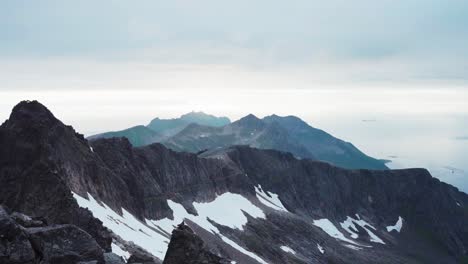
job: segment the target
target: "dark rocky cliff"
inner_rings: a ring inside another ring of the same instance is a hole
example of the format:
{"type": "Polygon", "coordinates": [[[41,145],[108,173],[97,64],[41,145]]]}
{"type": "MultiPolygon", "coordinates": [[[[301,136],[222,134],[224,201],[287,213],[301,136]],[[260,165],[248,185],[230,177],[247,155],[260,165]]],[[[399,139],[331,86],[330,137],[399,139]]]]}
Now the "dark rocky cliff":
{"type": "Polygon", "coordinates": [[[37,102],[21,102],[13,111],[9,119],[0,128],[0,202],[15,210],[37,217],[43,217],[52,224],[74,224],[92,235],[104,251],[109,251],[112,234],[87,210],[79,207],[71,192],[86,198],[88,193],[121,215],[124,209],[143,222],[147,219],[171,219],[176,215],[167,202],[172,201],[182,205],[192,216],[198,213],[193,203],[208,203],[225,193],[239,194],[266,213],[264,218],[245,214],[248,220],[242,231],[213,221],[209,222],[220,231],[216,234],[190,221],[186,222],[212,251],[228,259],[233,259],[241,263],[259,263],[251,256],[225,241],[232,241],[270,263],[415,263],[456,263],[466,257],[468,246],[468,196],[449,185],[440,182],[423,169],[400,170],[396,171],[346,170],[322,162],[295,159],[292,154],[270,150],[261,150],[243,146],[235,146],[213,150],[197,154],[175,152],[159,144],[135,148],[124,138],[100,139],[90,143],[72,129],[59,121],[43,106],[37,102]],[[358,225],[354,232],[359,235],[354,241],[362,245],[359,250],[348,247],[313,224],[317,219],[328,219],[351,241],[348,235],[340,225],[348,216],[359,218],[373,224],[373,231],[384,243],[369,243],[369,232],[358,225]],[[267,197],[269,192],[276,194],[285,208],[282,212],[264,205],[258,198],[258,185],[267,197]],[[394,225],[399,216],[404,219],[402,232],[387,232],[386,227],[394,225]],[[294,249],[294,254],[281,248],[282,244],[294,249]]]}

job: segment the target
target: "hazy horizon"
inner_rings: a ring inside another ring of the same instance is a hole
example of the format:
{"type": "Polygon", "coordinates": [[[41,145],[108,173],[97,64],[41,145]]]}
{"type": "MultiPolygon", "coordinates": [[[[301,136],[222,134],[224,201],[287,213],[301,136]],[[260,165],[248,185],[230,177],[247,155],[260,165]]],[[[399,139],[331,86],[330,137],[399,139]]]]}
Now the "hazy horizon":
{"type": "Polygon", "coordinates": [[[12,107],[22,100],[37,100],[46,105],[60,120],[86,135],[147,124],[153,117],[173,118],[194,110],[228,117],[234,120],[251,113],[261,117],[272,114],[297,116],[314,126],[352,143],[371,156],[386,159],[388,155],[408,158],[399,166],[453,167],[461,168],[464,174],[460,176],[449,174],[450,181],[468,190],[468,163],[463,161],[468,134],[468,2],[431,0],[387,1],[360,0],[351,2],[342,0],[281,2],[277,1],[248,1],[224,2],[211,0],[195,1],[78,1],[5,1],[0,11],[0,121],[7,119],[12,107]]]}

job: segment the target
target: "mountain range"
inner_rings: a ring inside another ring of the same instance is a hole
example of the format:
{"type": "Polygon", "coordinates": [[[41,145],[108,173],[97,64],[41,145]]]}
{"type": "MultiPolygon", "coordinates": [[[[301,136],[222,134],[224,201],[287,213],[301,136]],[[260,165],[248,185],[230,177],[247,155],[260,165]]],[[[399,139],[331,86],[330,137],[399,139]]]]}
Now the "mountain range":
{"type": "MultiPolygon", "coordinates": [[[[36,101],[24,101],[15,106],[8,120],[0,126],[0,263],[250,263],[466,263],[468,259],[468,195],[434,178],[424,169],[386,170],[350,170],[303,156],[313,144],[326,145],[330,135],[315,130],[317,137],[309,137],[309,127],[293,117],[283,118],[273,116],[261,120],[251,115],[238,121],[213,128],[197,124],[190,124],[177,133],[176,139],[193,130],[209,134],[206,138],[235,137],[253,144],[219,146],[197,153],[175,151],[159,143],[136,147],[125,137],[100,138],[88,140],[58,119],[44,106],[36,101]],[[276,148],[296,148],[294,153],[272,149],[255,148],[253,142],[276,148]],[[325,142],[318,142],[318,136],[324,136],[325,142]],[[287,130],[281,122],[291,125],[287,130]]],[[[335,145],[350,150],[351,144],[335,145]]],[[[194,151],[202,146],[190,144],[194,151]]]]}
{"type": "Polygon", "coordinates": [[[383,161],[367,156],[352,144],[336,138],[322,130],[312,127],[298,117],[292,116],[281,117],[273,115],[260,119],[251,114],[231,123],[228,118],[209,115],[199,112],[193,112],[174,119],[153,119],[148,126],[138,126],[121,131],[109,132],[92,136],[87,139],[93,140],[99,138],[126,137],[135,146],[143,146],[158,142],[173,150],[197,153],[197,152],[234,145],[248,145],[252,147],[264,149],[273,149],[292,153],[298,158],[304,158],[325,161],[344,168],[355,169],[387,169],[383,161]]]}

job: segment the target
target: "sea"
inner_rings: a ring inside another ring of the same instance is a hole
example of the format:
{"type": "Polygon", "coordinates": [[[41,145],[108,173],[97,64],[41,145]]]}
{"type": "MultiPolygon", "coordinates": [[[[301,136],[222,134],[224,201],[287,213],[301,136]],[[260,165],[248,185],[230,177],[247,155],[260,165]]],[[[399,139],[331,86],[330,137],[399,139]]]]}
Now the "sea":
{"type": "Polygon", "coordinates": [[[425,168],[435,177],[442,181],[453,185],[463,192],[468,193],[468,116],[460,115],[423,115],[402,115],[394,116],[390,115],[378,116],[351,116],[347,115],[315,120],[310,118],[311,125],[322,129],[344,140],[352,143],[366,154],[376,158],[388,160],[387,166],[392,169],[413,168],[425,168]]]}

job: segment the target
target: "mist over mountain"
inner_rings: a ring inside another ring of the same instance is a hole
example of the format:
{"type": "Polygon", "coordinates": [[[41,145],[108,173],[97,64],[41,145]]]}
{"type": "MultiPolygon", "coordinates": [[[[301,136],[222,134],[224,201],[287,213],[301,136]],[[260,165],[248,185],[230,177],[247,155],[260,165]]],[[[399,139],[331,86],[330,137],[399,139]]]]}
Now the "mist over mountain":
{"type": "Polygon", "coordinates": [[[161,141],[164,137],[163,135],[158,133],[153,130],[148,128],[145,126],[141,125],[118,131],[106,132],[88,137],[89,140],[101,138],[126,137],[130,141],[133,146],[143,146],[151,144],[157,142],[161,141]]]}
{"type": "Polygon", "coordinates": [[[365,168],[370,169],[387,169],[383,161],[375,159],[366,155],[350,143],[341,140],[323,131],[310,126],[299,118],[292,116],[282,117],[275,115],[268,116],[262,119],[250,114],[232,123],[226,118],[219,118],[199,112],[193,112],[174,119],[162,119],[156,118],[145,128],[140,126],[117,132],[109,132],[89,137],[89,139],[119,137],[127,137],[133,146],[141,146],[159,142],[172,149],[179,151],[198,152],[233,145],[248,145],[252,147],[266,149],[273,149],[290,152],[298,158],[303,158],[321,160],[346,168],[355,169],[365,168]],[[151,129],[154,133],[147,131],[151,129]]]}
{"type": "MultiPolygon", "coordinates": [[[[300,159],[288,152],[235,145],[214,148],[198,154],[174,151],[159,143],[134,148],[127,138],[101,138],[89,141],[59,120],[45,107],[37,102],[23,101],[14,108],[8,120],[0,126],[0,204],[9,210],[25,214],[34,219],[42,219],[48,223],[37,223],[39,230],[28,230],[0,236],[2,250],[0,256],[1,263],[18,263],[18,256],[23,256],[17,247],[30,248],[40,231],[42,241],[51,241],[32,251],[28,263],[48,259],[52,262],[70,258],[72,263],[95,260],[99,263],[111,263],[117,253],[119,261],[154,263],[191,263],[177,252],[190,252],[190,258],[211,263],[352,263],[462,263],[467,259],[468,237],[468,196],[457,189],[434,178],[425,169],[385,170],[349,170],[311,159],[300,159]],[[64,230],[76,230],[75,236],[69,238],[72,244],[69,251],[64,250],[67,246],[58,225],[70,225],[64,230]]],[[[213,139],[228,131],[228,137],[238,136],[261,143],[264,133],[283,133],[287,130],[276,122],[264,121],[252,115],[217,129],[193,124],[178,133],[197,128],[198,133],[214,133],[213,139]]],[[[0,211],[0,230],[2,234],[12,226],[19,230],[31,224],[13,219],[10,213],[0,211]]],[[[308,128],[295,121],[288,129],[298,132],[308,128]]],[[[283,146],[294,146],[293,141],[283,146]]]]}
{"type": "Polygon", "coordinates": [[[180,118],[168,119],[162,119],[156,118],[151,121],[147,126],[147,127],[156,132],[168,136],[176,134],[188,125],[192,123],[208,126],[218,127],[226,125],[230,123],[229,118],[225,117],[218,117],[200,112],[191,112],[178,117],[180,118]]]}
{"type": "Polygon", "coordinates": [[[218,117],[206,114],[202,112],[191,112],[180,116],[182,117],[171,119],[165,119],[155,118],[146,126],[141,125],[118,131],[107,132],[94,135],[87,137],[90,139],[119,137],[125,137],[130,141],[133,146],[145,146],[157,142],[161,142],[165,140],[169,137],[179,132],[191,123],[216,127],[225,125],[230,123],[230,120],[226,117],[218,117]]]}

